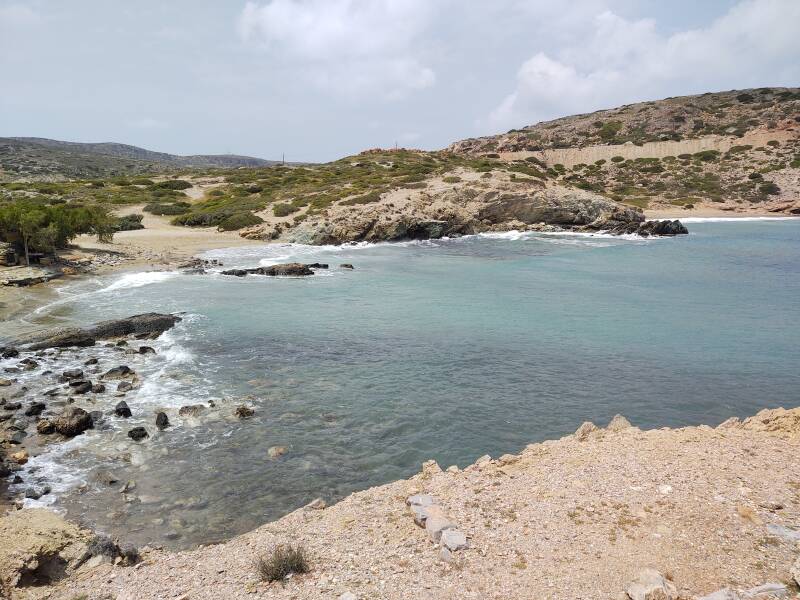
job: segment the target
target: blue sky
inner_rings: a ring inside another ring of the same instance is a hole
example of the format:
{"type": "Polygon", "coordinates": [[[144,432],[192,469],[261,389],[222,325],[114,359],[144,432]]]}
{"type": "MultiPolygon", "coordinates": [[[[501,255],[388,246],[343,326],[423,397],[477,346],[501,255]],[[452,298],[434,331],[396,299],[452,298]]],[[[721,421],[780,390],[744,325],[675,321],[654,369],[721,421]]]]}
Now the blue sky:
{"type": "Polygon", "coordinates": [[[542,120],[646,99],[735,88],[800,84],[800,2],[795,0],[691,1],[576,0],[567,3],[533,0],[283,0],[229,1],[0,0],[0,136],[37,136],[76,141],[117,141],[175,153],[234,153],[292,160],[327,161],[371,147],[394,145],[434,149],[466,137],[499,132],[542,120]]]}

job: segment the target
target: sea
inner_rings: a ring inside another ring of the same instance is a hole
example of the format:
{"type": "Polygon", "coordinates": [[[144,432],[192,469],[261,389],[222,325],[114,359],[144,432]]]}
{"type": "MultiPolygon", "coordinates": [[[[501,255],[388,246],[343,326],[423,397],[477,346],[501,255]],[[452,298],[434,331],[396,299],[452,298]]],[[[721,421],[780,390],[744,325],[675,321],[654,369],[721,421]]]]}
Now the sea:
{"type": "MultiPolygon", "coordinates": [[[[58,288],[57,298],[26,313],[16,325],[78,325],[145,312],[181,313],[182,322],[150,344],[157,354],[127,354],[104,344],[40,360],[43,368],[81,367],[89,356],[99,359],[98,371],[126,363],[137,371],[140,384],[124,397],[134,416],[125,420],[110,413],[120,398],[109,392],[76,401],[107,415],[100,426],[65,443],[43,446],[25,467],[17,493],[34,484],[49,485],[52,492],[26,505],[46,505],[126,542],[184,548],[228,539],[321,498],[331,504],[352,492],[414,475],[426,459],[464,468],[481,456],[519,452],[525,445],[570,434],[586,420],[602,426],[619,413],[641,428],[717,425],[732,416],[745,417],[765,408],[800,406],[800,219],[688,219],[689,235],[670,238],[615,237],[599,234],[496,233],[437,240],[318,247],[280,244],[213,250],[202,257],[222,262],[203,274],[145,270],[84,279],[58,288]],[[297,261],[330,265],[305,278],[221,275],[221,270],[297,261]],[[142,424],[151,436],[140,443],[129,439],[126,431],[142,424]],[[172,425],[165,432],[155,429],[154,414],[166,410],[172,425]],[[178,416],[179,407],[200,404],[207,408],[200,416],[178,416]],[[255,409],[252,418],[238,419],[233,410],[243,404],[255,409]],[[286,450],[282,456],[269,455],[276,446],[286,450]]],[[[21,379],[45,377],[35,371],[18,374],[21,379]]]]}

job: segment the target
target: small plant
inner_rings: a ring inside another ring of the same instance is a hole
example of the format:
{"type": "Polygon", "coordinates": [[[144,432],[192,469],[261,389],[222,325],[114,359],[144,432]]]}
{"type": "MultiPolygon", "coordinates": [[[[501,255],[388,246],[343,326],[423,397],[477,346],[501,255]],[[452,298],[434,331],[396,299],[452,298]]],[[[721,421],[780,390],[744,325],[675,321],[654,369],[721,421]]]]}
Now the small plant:
{"type": "Polygon", "coordinates": [[[192,187],[192,184],[187,181],[179,179],[173,179],[160,182],[155,184],[155,187],[162,188],[162,189],[179,190],[187,189],[192,187]]]}
{"type": "Polygon", "coordinates": [[[299,208],[288,203],[282,203],[273,205],[273,214],[277,217],[284,217],[289,215],[299,210],[299,208]]]}
{"type": "Polygon", "coordinates": [[[256,561],[256,569],[258,574],[262,581],[271,582],[282,580],[291,574],[303,574],[309,572],[310,568],[304,550],[301,546],[294,547],[290,545],[279,545],[273,549],[272,553],[268,556],[261,556],[256,561]]]}
{"type": "Polygon", "coordinates": [[[443,177],[443,182],[446,183],[457,183],[461,181],[461,178],[457,176],[447,176],[443,177]]]}

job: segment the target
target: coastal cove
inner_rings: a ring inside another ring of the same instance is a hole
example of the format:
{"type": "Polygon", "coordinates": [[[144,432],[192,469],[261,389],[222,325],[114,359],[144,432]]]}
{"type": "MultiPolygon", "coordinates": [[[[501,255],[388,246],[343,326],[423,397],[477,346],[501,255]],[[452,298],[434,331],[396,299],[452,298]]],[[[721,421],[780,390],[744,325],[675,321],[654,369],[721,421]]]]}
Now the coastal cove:
{"type": "MultiPolygon", "coordinates": [[[[17,493],[40,478],[53,492],[27,505],[50,505],[105,532],[138,544],[157,543],[176,549],[231,538],[320,497],[331,503],[354,491],[413,475],[425,459],[464,467],[485,453],[495,457],[575,430],[585,419],[605,424],[618,412],[645,428],[704,423],[715,425],[732,416],[746,416],[768,406],[799,406],[800,274],[800,219],[719,222],[688,219],[690,235],[673,238],[508,232],[451,239],[341,246],[255,245],[204,252],[203,258],[223,262],[225,270],[294,262],[331,264],[308,278],[225,277],[216,266],[201,274],[167,271],[135,271],[67,282],[46,303],[21,317],[18,328],[82,324],[147,312],[181,313],[183,320],[157,340],[148,341],[155,355],[123,355],[111,347],[89,347],[58,357],[59,369],[78,366],[94,356],[105,370],[127,361],[141,379],[125,398],[134,416],[128,419],[107,418],[105,426],[48,449],[29,460],[17,493]],[[159,433],[152,424],[156,410],[167,412],[173,427],[159,433]],[[137,444],[125,435],[135,425],[150,429],[150,438],[137,444]],[[179,407],[211,403],[202,416],[179,416],[179,407]],[[242,403],[255,409],[254,417],[239,421],[232,413],[242,403]],[[130,495],[107,483],[109,473],[119,482],[136,481],[130,495]],[[273,447],[284,447],[286,454],[269,457],[273,447]]],[[[94,398],[92,409],[111,412],[119,397],[94,398]]]]}

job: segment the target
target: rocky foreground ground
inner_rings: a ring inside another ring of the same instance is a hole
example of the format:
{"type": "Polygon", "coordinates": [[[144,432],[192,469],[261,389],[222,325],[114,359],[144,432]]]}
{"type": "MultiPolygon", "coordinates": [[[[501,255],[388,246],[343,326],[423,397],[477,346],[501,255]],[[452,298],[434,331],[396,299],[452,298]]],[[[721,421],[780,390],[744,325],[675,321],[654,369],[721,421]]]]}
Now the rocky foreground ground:
{"type": "Polygon", "coordinates": [[[518,455],[483,457],[464,470],[429,463],[413,478],[356,493],[328,509],[318,502],[229,542],[180,553],[140,548],[141,560],[125,555],[107,559],[90,534],[39,511],[18,511],[0,521],[0,569],[6,584],[19,583],[10,593],[13,598],[182,598],[409,599],[426,598],[645,599],[688,598],[727,599],[797,597],[800,574],[800,410],[766,410],[742,422],[733,419],[715,428],[706,426],[642,431],[618,417],[602,430],[589,423],[565,438],[528,446],[518,455]],[[302,545],[308,557],[310,572],[270,584],[259,581],[254,562],[280,544],[302,545]],[[42,585],[53,572],[67,576],[51,586],[42,585]]]}

